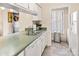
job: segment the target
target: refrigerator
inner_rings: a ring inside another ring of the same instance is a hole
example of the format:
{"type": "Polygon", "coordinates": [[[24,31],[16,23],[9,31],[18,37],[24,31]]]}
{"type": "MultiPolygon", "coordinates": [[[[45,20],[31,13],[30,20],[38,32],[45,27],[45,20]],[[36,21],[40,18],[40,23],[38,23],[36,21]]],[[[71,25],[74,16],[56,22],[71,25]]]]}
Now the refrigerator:
{"type": "Polygon", "coordinates": [[[69,47],[71,50],[73,54],[73,55],[78,56],[79,54],[79,11],[76,11],[72,13],[71,16],[70,20],[70,24],[68,32],[69,34],[68,33],[69,41],[69,47]]]}

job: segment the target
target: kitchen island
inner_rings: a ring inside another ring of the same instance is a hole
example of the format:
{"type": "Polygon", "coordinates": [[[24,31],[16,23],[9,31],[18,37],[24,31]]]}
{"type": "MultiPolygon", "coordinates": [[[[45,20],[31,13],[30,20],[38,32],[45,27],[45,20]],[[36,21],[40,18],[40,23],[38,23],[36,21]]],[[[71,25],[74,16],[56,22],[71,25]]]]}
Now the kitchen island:
{"type": "MultiPolygon", "coordinates": [[[[39,40],[43,40],[38,37],[41,37],[41,35],[46,32],[46,29],[43,30],[40,30],[40,33],[37,34],[36,35],[26,35],[26,32],[24,31],[23,32],[15,33],[11,35],[10,35],[0,38],[0,56],[16,56],[19,55],[22,51],[24,51],[24,54],[26,56],[28,55],[30,56],[30,54],[27,54],[27,48],[28,48],[28,46],[30,46],[34,41],[38,40],[38,38],[39,38],[39,40]]],[[[40,50],[40,54],[39,55],[41,55],[43,51],[40,50]]],[[[41,49],[44,50],[45,47],[42,49],[42,47],[40,47],[41,49]]],[[[43,37],[44,40],[44,37],[43,37]]],[[[36,43],[34,44],[35,45],[36,43]]],[[[39,48],[37,47],[37,48],[39,48]]],[[[44,35],[43,36],[44,36],[44,35]]],[[[46,40],[45,40],[46,41],[46,40]]],[[[46,42],[45,43],[46,43],[46,42]]],[[[38,44],[39,45],[39,44],[38,44]]],[[[42,45],[41,46],[42,46],[42,45]]],[[[45,45],[46,46],[46,45],[45,45]]],[[[33,48],[33,47],[32,48],[33,48]]],[[[29,50],[29,49],[28,49],[29,50]]],[[[31,51],[30,51],[31,52],[31,51]]],[[[33,52],[33,51],[32,51],[33,52]]],[[[38,51],[39,52],[39,51],[38,51]]],[[[33,55],[33,54],[32,55],[33,55]]]]}

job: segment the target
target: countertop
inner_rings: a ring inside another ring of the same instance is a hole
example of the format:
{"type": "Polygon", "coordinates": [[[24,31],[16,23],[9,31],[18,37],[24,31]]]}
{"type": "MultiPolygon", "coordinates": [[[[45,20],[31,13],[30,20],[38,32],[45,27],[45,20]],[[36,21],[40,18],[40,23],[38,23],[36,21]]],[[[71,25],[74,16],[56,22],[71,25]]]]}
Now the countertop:
{"type": "Polygon", "coordinates": [[[22,51],[28,46],[35,40],[40,36],[41,36],[42,33],[46,31],[45,28],[44,30],[40,30],[40,33],[36,35],[26,35],[26,32],[24,32],[26,31],[17,33],[4,37],[0,38],[0,56],[16,56],[17,55],[22,51]]]}

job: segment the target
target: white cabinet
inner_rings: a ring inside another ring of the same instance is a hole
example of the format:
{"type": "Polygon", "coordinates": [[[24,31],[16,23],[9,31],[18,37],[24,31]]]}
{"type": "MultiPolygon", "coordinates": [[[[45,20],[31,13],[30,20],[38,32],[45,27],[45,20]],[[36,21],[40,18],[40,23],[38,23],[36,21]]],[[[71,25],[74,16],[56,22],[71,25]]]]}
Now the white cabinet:
{"type": "MultiPolygon", "coordinates": [[[[33,11],[33,12],[37,13],[37,15],[38,15],[38,9],[37,10],[38,6],[34,3],[29,3],[29,10],[33,11]]],[[[38,20],[38,17],[39,16],[34,15],[32,16],[32,20],[38,20]]]]}
{"type": "Polygon", "coordinates": [[[18,55],[19,56],[24,56],[24,50],[18,55]]]}
{"type": "Polygon", "coordinates": [[[41,7],[37,6],[39,7],[36,9],[38,9],[37,14],[38,12],[38,20],[42,20],[42,15],[41,17],[42,12],[41,7]]]}
{"type": "Polygon", "coordinates": [[[37,13],[37,16],[33,16],[33,19],[31,20],[41,20],[42,18],[41,14],[42,14],[41,8],[36,4],[34,3],[29,3],[29,9],[32,11],[37,13]]]}
{"type": "Polygon", "coordinates": [[[37,13],[38,15],[36,17],[34,14],[32,20],[42,20],[41,11],[41,9],[38,5],[37,13]]]}
{"type": "Polygon", "coordinates": [[[37,5],[34,3],[29,3],[29,9],[32,11],[37,12],[37,5]]]}
{"type": "Polygon", "coordinates": [[[25,47],[25,53],[24,51],[25,56],[32,56],[34,51],[33,50],[33,45],[28,46],[26,49],[25,47]]]}
{"type": "Polygon", "coordinates": [[[41,56],[47,43],[45,42],[48,40],[44,39],[47,37],[45,37],[46,33],[44,33],[31,44],[27,47],[26,46],[25,52],[25,56],[41,56]]]}
{"type": "Polygon", "coordinates": [[[19,11],[19,12],[23,12],[28,14],[31,14],[31,15],[37,15],[37,13],[32,11],[32,9],[35,9],[32,4],[31,7],[29,8],[29,3],[9,3],[8,5],[7,4],[4,4],[6,8],[11,8],[19,11]],[[7,5],[7,6],[6,6],[7,5]]]}
{"type": "Polygon", "coordinates": [[[32,54],[31,50],[32,52],[32,47],[30,46],[26,48],[24,54],[25,52],[25,56],[28,55],[26,56],[31,56],[32,54]]]}
{"type": "Polygon", "coordinates": [[[29,3],[29,10],[34,11],[35,5],[34,7],[34,3],[29,3]]]}
{"type": "Polygon", "coordinates": [[[34,41],[27,47],[26,46],[25,50],[24,50],[17,56],[41,56],[43,52],[45,47],[46,47],[47,44],[46,33],[45,31],[43,34],[34,41]]]}
{"type": "Polygon", "coordinates": [[[42,34],[41,39],[41,55],[43,53],[44,49],[47,44],[46,32],[42,34]]]}
{"type": "Polygon", "coordinates": [[[30,3],[29,5],[29,9],[32,10],[32,11],[37,13],[37,16],[34,16],[34,14],[32,20],[41,20],[42,18],[41,13],[42,15],[41,6],[40,8],[37,4],[33,3],[30,3]]]}
{"type": "Polygon", "coordinates": [[[32,56],[36,54],[37,53],[33,53],[35,52],[34,48],[35,50],[35,42],[37,41],[34,41],[34,42],[29,45],[29,46],[25,48],[25,56],[32,56]]]}
{"type": "Polygon", "coordinates": [[[41,47],[40,43],[41,41],[39,37],[38,39],[37,39],[25,49],[25,56],[40,56],[41,54],[41,47]]]}
{"type": "Polygon", "coordinates": [[[28,9],[28,3],[17,3],[15,4],[28,9]]]}
{"type": "Polygon", "coordinates": [[[37,44],[37,50],[38,48],[37,53],[38,51],[37,55],[40,56],[41,56],[42,52],[41,54],[41,50],[42,44],[41,39],[42,41],[41,37],[41,35],[38,39],[37,44]]]}

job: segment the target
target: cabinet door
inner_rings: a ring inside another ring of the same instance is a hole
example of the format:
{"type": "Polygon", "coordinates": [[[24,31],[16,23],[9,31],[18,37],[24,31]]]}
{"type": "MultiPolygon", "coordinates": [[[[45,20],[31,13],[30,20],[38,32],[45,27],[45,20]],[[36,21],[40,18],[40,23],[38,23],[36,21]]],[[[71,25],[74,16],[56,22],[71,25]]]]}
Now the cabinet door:
{"type": "Polygon", "coordinates": [[[42,53],[46,45],[46,39],[44,38],[46,38],[45,34],[47,33],[44,33],[32,43],[25,49],[25,56],[41,56],[42,53]]]}
{"type": "Polygon", "coordinates": [[[41,37],[41,54],[42,54],[44,47],[44,40],[42,35],[41,37]]]}
{"type": "Polygon", "coordinates": [[[41,8],[36,4],[30,4],[30,8],[29,6],[30,10],[31,10],[37,13],[37,16],[33,16],[33,20],[42,20],[41,13],[41,8]]]}
{"type": "Polygon", "coordinates": [[[38,15],[38,8],[37,4],[34,4],[34,10],[38,15]]]}
{"type": "Polygon", "coordinates": [[[34,42],[33,42],[32,46],[33,44],[32,51],[32,56],[39,56],[40,54],[39,48],[40,50],[39,45],[40,42],[39,39],[35,39],[37,40],[34,42]]]}
{"type": "Polygon", "coordinates": [[[24,56],[24,51],[23,51],[17,56],[24,56]]]}
{"type": "Polygon", "coordinates": [[[34,43],[31,44],[27,47],[25,49],[25,56],[31,56],[35,55],[34,50],[34,43]]]}
{"type": "Polygon", "coordinates": [[[46,32],[44,32],[41,37],[41,44],[42,42],[41,51],[41,55],[43,53],[45,46],[46,48],[47,43],[46,32]]]}
{"type": "Polygon", "coordinates": [[[25,8],[28,8],[28,3],[15,3],[18,5],[25,8]]]}
{"type": "Polygon", "coordinates": [[[46,46],[48,41],[46,40],[48,40],[47,35],[47,30],[44,34],[45,42],[45,46],[46,46]]]}
{"type": "Polygon", "coordinates": [[[37,56],[41,56],[41,50],[42,44],[41,39],[42,41],[41,37],[41,35],[38,39],[37,44],[37,56]]]}
{"type": "Polygon", "coordinates": [[[29,46],[26,48],[25,49],[24,55],[27,56],[32,56],[33,54],[33,46],[29,45],[31,46],[29,46]]]}
{"type": "Polygon", "coordinates": [[[33,11],[37,13],[37,5],[34,3],[29,3],[29,8],[32,12],[33,11]]]}
{"type": "Polygon", "coordinates": [[[32,11],[34,11],[35,6],[34,3],[29,3],[29,9],[32,11]]]}
{"type": "Polygon", "coordinates": [[[25,49],[25,56],[39,56],[40,55],[39,46],[38,47],[40,40],[39,42],[37,38],[36,40],[25,49]]]}
{"type": "Polygon", "coordinates": [[[40,7],[38,5],[38,13],[37,11],[38,15],[38,19],[41,20],[42,20],[41,14],[42,12],[40,7]]]}
{"type": "Polygon", "coordinates": [[[42,45],[41,50],[42,53],[45,47],[45,41],[44,32],[41,37],[42,40],[41,41],[42,45]]]}

